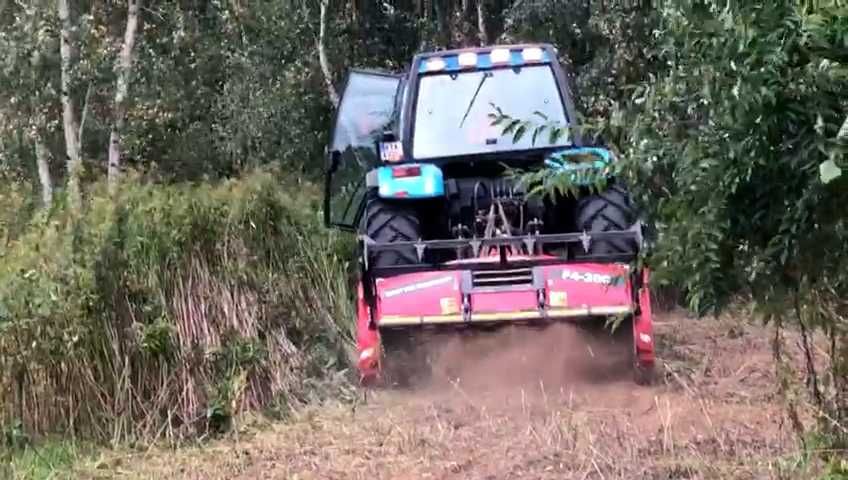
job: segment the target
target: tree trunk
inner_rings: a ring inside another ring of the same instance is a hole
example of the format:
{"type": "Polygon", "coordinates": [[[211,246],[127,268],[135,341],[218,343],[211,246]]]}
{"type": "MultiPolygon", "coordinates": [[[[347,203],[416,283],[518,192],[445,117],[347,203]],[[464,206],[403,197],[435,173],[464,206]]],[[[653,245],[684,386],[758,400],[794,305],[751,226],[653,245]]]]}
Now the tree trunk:
{"type": "MultiPolygon", "coordinates": [[[[35,148],[35,155],[37,171],[41,188],[42,203],[45,208],[51,208],[53,199],[53,184],[50,169],[50,151],[46,145],[45,136],[47,129],[47,120],[41,110],[39,102],[42,101],[40,94],[36,94],[30,98],[32,119],[31,132],[34,140],[35,148]]],[[[33,64],[40,65],[42,61],[42,54],[40,50],[36,50],[33,55],[33,64]]],[[[31,79],[34,85],[45,81],[44,79],[35,74],[31,79]]],[[[4,6],[0,3],[0,15],[4,6]]],[[[33,28],[35,23],[33,20],[33,28]]]]}
{"type": "Polygon", "coordinates": [[[333,84],[332,73],[326,53],[325,46],[326,22],[327,11],[329,0],[321,0],[320,9],[320,20],[318,44],[319,61],[325,80],[328,95],[333,106],[337,108],[339,104],[339,96],[333,84]]]}
{"type": "Polygon", "coordinates": [[[138,25],[138,13],[140,0],[128,0],[127,23],[122,48],[117,61],[117,80],[114,109],[114,117],[111,129],[108,154],[107,176],[110,192],[114,193],[117,186],[121,164],[121,139],[125,122],[129,84],[132,70],[133,55],[138,25]]]}
{"type": "Polygon", "coordinates": [[[42,131],[38,130],[35,134],[35,150],[37,169],[41,188],[42,200],[44,208],[50,208],[53,200],[53,185],[49,165],[49,160],[50,154],[45,142],[42,131]]]}
{"type": "Polygon", "coordinates": [[[486,25],[486,19],[485,0],[478,0],[477,5],[477,12],[478,28],[480,44],[482,46],[488,45],[489,41],[487,28],[486,25]]]}
{"type": "Polygon", "coordinates": [[[439,45],[445,48],[450,48],[452,41],[451,21],[450,17],[452,2],[447,2],[443,0],[433,0],[435,8],[438,28],[437,36],[439,45]]]}
{"type": "Polygon", "coordinates": [[[78,55],[76,43],[73,37],[73,32],[75,28],[74,22],[71,18],[71,11],[68,0],[58,0],[58,13],[61,25],[60,40],[61,72],[61,100],[63,111],[63,125],[67,159],[68,189],[72,208],[77,209],[81,206],[80,176],[82,167],[78,132],[79,128],[75,109],[75,105],[71,91],[72,67],[78,55]]]}

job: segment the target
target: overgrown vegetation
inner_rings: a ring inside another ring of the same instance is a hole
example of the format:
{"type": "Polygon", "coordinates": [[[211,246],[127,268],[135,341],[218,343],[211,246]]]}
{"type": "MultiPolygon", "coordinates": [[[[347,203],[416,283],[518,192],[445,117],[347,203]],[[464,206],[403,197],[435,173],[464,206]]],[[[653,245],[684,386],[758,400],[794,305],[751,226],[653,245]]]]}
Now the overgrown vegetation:
{"type": "Polygon", "coordinates": [[[346,286],[346,246],[318,225],[310,186],[282,184],[274,174],[265,172],[218,184],[161,186],[130,182],[117,197],[110,197],[97,185],[79,218],[59,206],[51,216],[37,218],[3,252],[0,267],[0,399],[6,426],[22,420],[24,432],[58,432],[119,441],[143,438],[173,438],[221,430],[236,412],[304,401],[312,392],[308,382],[346,368],[352,302],[346,286]]]}
{"type": "MultiPolygon", "coordinates": [[[[790,323],[800,328],[807,362],[806,388],[819,413],[820,427],[828,445],[841,451],[848,446],[848,302],[846,214],[843,207],[848,199],[848,188],[842,172],[848,150],[848,8],[838,1],[809,3],[786,0],[765,3],[678,2],[658,10],[656,42],[647,55],[660,65],[647,80],[637,84],[628,103],[619,105],[600,127],[622,153],[615,170],[625,178],[658,234],[656,247],[647,260],[663,283],[681,286],[689,307],[700,314],[721,312],[732,299],[743,297],[754,301],[762,317],[777,326],[776,359],[782,362],[781,327],[790,323]],[[825,335],[829,347],[824,352],[814,346],[812,337],[819,332],[825,335]]],[[[535,119],[516,119],[498,111],[492,114],[493,123],[515,138],[527,134],[541,140],[568,135],[569,125],[553,126],[535,119]]],[[[569,175],[535,171],[525,177],[549,190],[573,190],[569,175]]],[[[788,379],[780,385],[790,402],[790,419],[801,429],[788,379]]]]}
{"type": "Polygon", "coordinates": [[[643,201],[658,224],[660,243],[654,263],[670,282],[684,286],[692,309],[701,312],[720,309],[732,295],[750,295],[765,319],[777,325],[796,324],[801,328],[808,364],[807,386],[812,400],[820,409],[821,428],[834,437],[834,447],[848,446],[845,427],[848,423],[848,350],[848,289],[848,254],[844,207],[848,192],[846,178],[821,178],[822,166],[845,163],[848,139],[841,131],[848,118],[848,6],[839,2],[775,1],[767,5],[711,3],[687,8],[684,4],[663,10],[658,47],[665,69],[634,93],[632,107],[619,125],[626,130],[625,154],[632,167],[631,183],[643,192],[643,201]],[[831,347],[818,353],[811,342],[813,331],[825,334],[831,347]],[[824,356],[825,371],[816,370],[819,355],[824,356]]]}

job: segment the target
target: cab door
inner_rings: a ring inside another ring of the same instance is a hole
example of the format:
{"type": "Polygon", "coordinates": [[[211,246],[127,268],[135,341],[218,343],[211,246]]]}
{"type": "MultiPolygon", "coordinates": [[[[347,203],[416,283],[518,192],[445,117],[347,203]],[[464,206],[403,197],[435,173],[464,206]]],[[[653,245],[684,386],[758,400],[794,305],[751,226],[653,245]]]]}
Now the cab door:
{"type": "Polygon", "coordinates": [[[331,142],[327,154],[324,208],[325,223],[329,226],[354,231],[359,222],[364,205],[366,174],[380,163],[377,144],[383,132],[390,128],[393,118],[393,113],[401,79],[399,75],[370,71],[354,70],[349,73],[336,116],[331,142]]]}

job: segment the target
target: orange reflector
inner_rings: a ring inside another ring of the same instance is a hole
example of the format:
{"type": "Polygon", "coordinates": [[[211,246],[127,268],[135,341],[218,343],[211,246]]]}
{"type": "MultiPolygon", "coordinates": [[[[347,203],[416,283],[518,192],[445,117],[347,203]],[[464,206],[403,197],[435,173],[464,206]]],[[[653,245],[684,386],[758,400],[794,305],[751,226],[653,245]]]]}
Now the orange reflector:
{"type": "Polygon", "coordinates": [[[363,361],[368,359],[374,357],[376,352],[374,348],[365,348],[360,354],[360,361],[363,361]]]}

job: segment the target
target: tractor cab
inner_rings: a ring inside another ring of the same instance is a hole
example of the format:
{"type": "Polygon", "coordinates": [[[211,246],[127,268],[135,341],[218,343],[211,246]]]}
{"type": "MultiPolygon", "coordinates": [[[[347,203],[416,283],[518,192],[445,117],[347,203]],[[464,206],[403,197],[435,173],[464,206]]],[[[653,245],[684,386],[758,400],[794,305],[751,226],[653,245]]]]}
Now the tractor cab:
{"type": "Polygon", "coordinates": [[[467,49],[422,54],[415,57],[408,72],[402,75],[362,70],[351,70],[344,88],[328,153],[325,213],[326,224],[354,231],[361,218],[367,189],[382,187],[393,194],[411,197],[435,197],[443,192],[438,182],[446,177],[461,177],[476,174],[483,167],[480,163],[514,164],[541,163],[549,153],[576,145],[577,139],[568,134],[555,139],[531,134],[517,123],[521,120],[533,120],[550,125],[567,126],[574,122],[575,115],[566,76],[556,59],[552,46],[541,44],[467,49]],[[508,114],[517,124],[511,128],[505,122],[494,126],[493,115],[508,114]],[[396,177],[406,184],[412,184],[409,178],[422,178],[415,191],[397,187],[396,177]],[[395,164],[426,164],[422,170],[396,168],[395,164]],[[434,174],[426,177],[407,175],[415,170],[434,174]]]}

